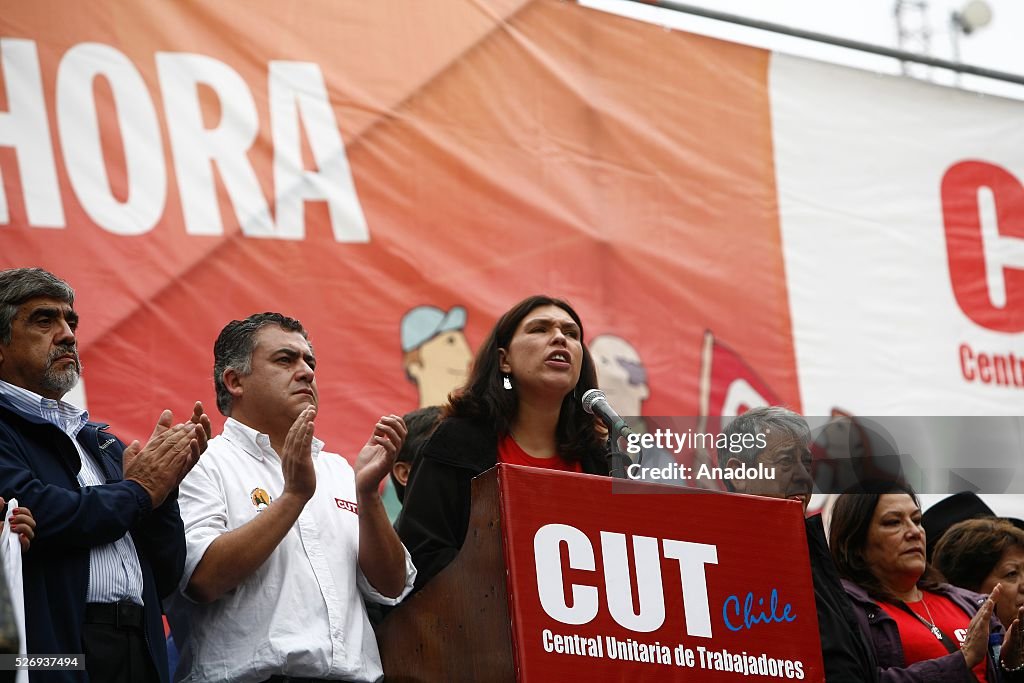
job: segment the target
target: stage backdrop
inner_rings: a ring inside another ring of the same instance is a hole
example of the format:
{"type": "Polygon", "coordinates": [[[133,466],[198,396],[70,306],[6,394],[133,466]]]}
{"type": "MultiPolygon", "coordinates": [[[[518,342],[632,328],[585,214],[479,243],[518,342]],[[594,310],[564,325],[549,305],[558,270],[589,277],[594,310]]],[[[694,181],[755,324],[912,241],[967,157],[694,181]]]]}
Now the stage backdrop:
{"type": "Polygon", "coordinates": [[[0,20],[0,267],[42,265],[76,287],[85,384],[76,398],[125,437],[145,437],[164,406],[183,414],[197,397],[214,410],[211,370],[213,340],[226,321],[273,309],[302,319],[315,345],[322,405],[317,431],[331,448],[351,457],[382,412],[404,413],[451,389],[496,317],[521,297],[540,292],[566,297],[580,310],[588,336],[609,335],[603,374],[620,368],[646,416],[726,412],[768,400],[812,413],[1021,414],[1024,403],[1024,192],[1024,104],[787,57],[600,13],[558,0],[389,1],[227,0],[72,3],[38,0],[5,7],[0,20]]]}

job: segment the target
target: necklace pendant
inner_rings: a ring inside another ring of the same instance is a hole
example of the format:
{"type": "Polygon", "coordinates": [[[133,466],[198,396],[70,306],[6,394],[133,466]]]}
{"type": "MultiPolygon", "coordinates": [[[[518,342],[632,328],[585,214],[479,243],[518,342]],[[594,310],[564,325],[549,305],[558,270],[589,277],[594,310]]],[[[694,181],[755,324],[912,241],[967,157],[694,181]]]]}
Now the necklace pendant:
{"type": "Polygon", "coordinates": [[[943,637],[941,632],[938,627],[933,625],[930,630],[937,640],[942,641],[943,637]]]}

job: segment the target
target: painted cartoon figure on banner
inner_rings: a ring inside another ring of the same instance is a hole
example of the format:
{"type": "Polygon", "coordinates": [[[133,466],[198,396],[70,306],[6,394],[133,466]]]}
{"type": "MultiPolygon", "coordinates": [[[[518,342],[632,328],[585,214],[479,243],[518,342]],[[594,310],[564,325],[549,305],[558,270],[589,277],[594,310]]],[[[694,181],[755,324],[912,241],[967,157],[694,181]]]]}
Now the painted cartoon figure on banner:
{"type": "Polygon", "coordinates": [[[418,408],[445,405],[448,400],[448,393],[465,383],[472,354],[463,332],[466,322],[466,309],[461,306],[454,306],[446,312],[434,306],[419,305],[406,312],[401,321],[400,332],[404,368],[407,378],[417,386],[419,397],[418,408]]]}
{"type": "MultiPolygon", "coordinates": [[[[650,396],[647,370],[638,352],[632,344],[624,338],[614,334],[603,334],[594,338],[589,347],[597,370],[599,386],[606,395],[610,404],[623,418],[632,431],[639,434],[646,433],[650,428],[643,414],[643,404],[650,396]]],[[[660,448],[644,448],[641,455],[641,462],[644,467],[661,467],[676,461],[672,454],[660,448]]]]}

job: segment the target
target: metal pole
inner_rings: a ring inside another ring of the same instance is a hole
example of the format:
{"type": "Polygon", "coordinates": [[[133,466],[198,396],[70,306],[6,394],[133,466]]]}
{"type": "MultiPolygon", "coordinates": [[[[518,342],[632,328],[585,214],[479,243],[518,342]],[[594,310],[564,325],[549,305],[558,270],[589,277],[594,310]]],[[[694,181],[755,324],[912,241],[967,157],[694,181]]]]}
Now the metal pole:
{"type": "MultiPolygon", "coordinates": [[[[897,31],[897,49],[924,55],[930,55],[931,34],[929,16],[929,0],[895,0],[893,8],[897,31]]],[[[900,61],[902,75],[917,77],[907,61],[900,61]]],[[[928,80],[931,80],[931,68],[924,73],[928,80]]],[[[955,62],[960,62],[960,58],[954,58],[955,62]]]]}
{"type": "Polygon", "coordinates": [[[670,0],[627,0],[631,2],[653,6],[753,28],[860,51],[945,69],[958,73],[963,73],[1024,85],[1024,76],[1007,72],[970,65],[873,44],[791,27],[784,25],[717,11],[670,0]]]}
{"type": "MultiPolygon", "coordinates": [[[[960,40],[960,36],[963,29],[958,14],[954,11],[950,16],[950,30],[952,53],[954,61],[958,63],[961,61],[960,40]]],[[[958,72],[955,76],[955,84],[960,87],[961,81],[961,76],[958,72]]]]}

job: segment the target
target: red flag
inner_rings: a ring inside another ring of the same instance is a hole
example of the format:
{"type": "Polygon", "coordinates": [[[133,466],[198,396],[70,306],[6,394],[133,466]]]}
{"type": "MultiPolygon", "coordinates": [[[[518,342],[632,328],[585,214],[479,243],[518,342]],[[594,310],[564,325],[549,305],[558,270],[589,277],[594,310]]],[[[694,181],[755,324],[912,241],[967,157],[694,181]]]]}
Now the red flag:
{"type": "Polygon", "coordinates": [[[705,331],[702,350],[699,405],[700,405],[702,431],[718,432],[721,428],[721,417],[739,415],[754,407],[781,404],[781,399],[745,361],[740,355],[716,339],[711,331],[705,331]]]}

